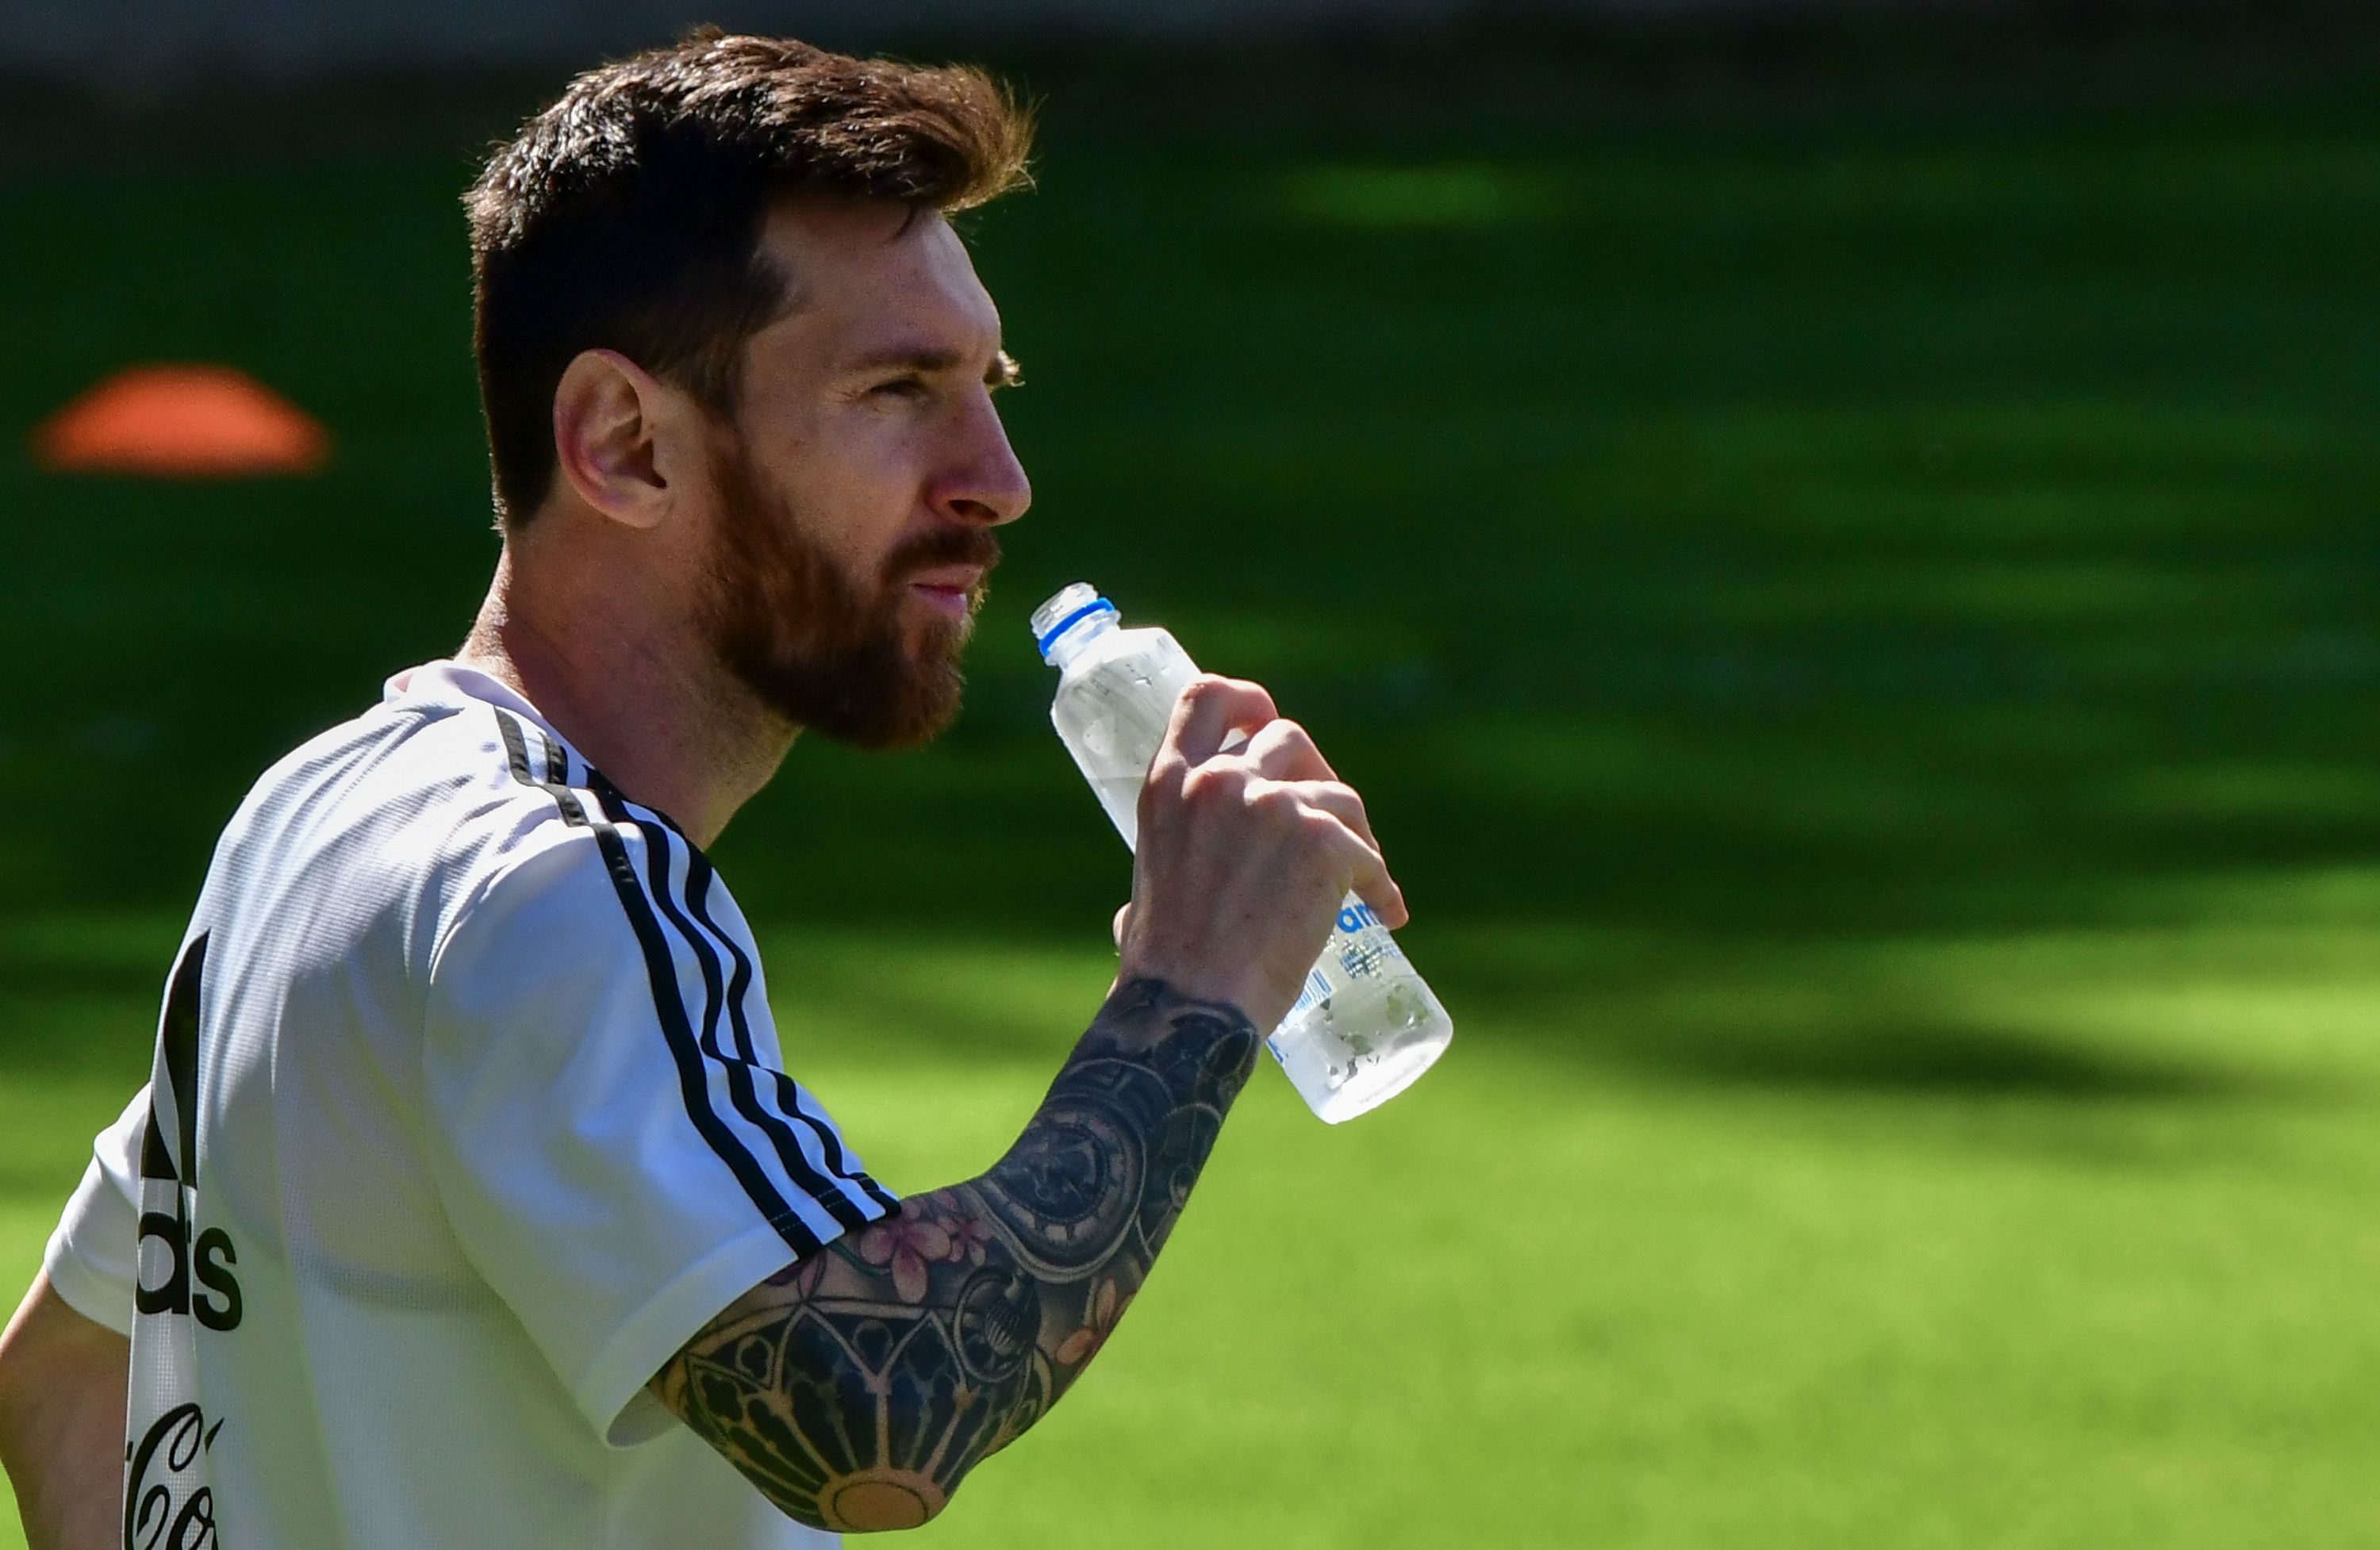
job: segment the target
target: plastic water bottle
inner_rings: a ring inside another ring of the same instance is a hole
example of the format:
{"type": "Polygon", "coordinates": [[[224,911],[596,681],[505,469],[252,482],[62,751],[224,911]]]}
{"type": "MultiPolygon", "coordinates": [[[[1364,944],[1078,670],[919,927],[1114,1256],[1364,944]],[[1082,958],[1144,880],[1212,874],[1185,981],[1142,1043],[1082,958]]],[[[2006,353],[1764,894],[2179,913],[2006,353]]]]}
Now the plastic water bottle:
{"type": "MultiPolygon", "coordinates": [[[[1299,1094],[1320,1119],[1335,1124],[1377,1108],[1415,1082],[1440,1055],[1451,1037],[1451,1019],[1384,926],[1353,892],[1344,901],[1330,939],[1295,1004],[1267,1042],[1299,1094]]],[[[1031,627],[1045,660],[1062,673],[1051,713],[1056,730],[1128,846],[1136,844],[1137,797],[1171,720],[1176,699],[1199,671],[1173,637],[1160,627],[1122,628],[1115,607],[1088,585],[1076,582],[1051,597],[1032,614],[1031,627]]]]}

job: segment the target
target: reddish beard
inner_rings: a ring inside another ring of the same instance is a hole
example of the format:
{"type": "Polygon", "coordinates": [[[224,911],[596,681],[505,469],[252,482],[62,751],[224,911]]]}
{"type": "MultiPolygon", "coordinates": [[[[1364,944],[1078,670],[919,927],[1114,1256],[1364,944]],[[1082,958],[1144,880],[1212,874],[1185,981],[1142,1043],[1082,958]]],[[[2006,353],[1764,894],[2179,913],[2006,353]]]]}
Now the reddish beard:
{"type": "Polygon", "coordinates": [[[983,594],[978,584],[964,619],[934,614],[912,628],[902,622],[911,577],[929,568],[962,564],[991,569],[1001,556],[998,543],[988,528],[952,526],[895,550],[883,564],[873,589],[864,594],[809,537],[788,500],[766,490],[742,447],[713,454],[711,471],[721,501],[706,592],[703,624],[722,666],[763,703],[799,726],[865,749],[912,747],[932,739],[956,714],[965,682],[957,662],[983,594]]]}

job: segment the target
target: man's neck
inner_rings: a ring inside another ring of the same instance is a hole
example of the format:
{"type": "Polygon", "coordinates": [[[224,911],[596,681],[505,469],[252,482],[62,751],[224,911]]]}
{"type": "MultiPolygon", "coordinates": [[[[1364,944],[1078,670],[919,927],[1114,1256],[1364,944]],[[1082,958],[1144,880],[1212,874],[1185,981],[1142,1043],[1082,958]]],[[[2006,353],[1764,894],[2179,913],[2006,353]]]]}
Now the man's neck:
{"type": "Polygon", "coordinates": [[[638,630],[635,611],[560,596],[523,584],[508,555],[499,563],[495,579],[456,660],[512,686],[631,800],[665,814],[701,846],[712,842],[736,811],[774,775],[799,731],[769,712],[704,657],[696,639],[665,639],[659,630],[638,630]],[[588,621],[601,619],[606,629],[589,629],[588,621]]]}

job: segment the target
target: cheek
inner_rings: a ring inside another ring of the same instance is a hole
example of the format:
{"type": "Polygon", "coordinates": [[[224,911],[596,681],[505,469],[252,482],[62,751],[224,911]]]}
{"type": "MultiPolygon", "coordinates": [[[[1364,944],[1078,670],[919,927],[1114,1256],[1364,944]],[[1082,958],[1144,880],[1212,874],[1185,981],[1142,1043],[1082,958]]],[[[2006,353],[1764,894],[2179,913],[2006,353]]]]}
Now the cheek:
{"type": "Polygon", "coordinates": [[[762,473],[776,492],[776,520],[791,522],[795,531],[788,536],[795,544],[830,562],[847,581],[874,583],[889,543],[887,527],[896,530],[905,503],[894,492],[884,466],[864,434],[837,433],[830,433],[771,450],[762,473]]]}
{"type": "Polygon", "coordinates": [[[815,540],[843,564],[847,575],[872,584],[882,581],[884,563],[908,534],[921,504],[914,441],[896,427],[878,424],[860,427],[812,466],[813,491],[805,491],[804,506],[816,513],[821,525],[815,540]]]}

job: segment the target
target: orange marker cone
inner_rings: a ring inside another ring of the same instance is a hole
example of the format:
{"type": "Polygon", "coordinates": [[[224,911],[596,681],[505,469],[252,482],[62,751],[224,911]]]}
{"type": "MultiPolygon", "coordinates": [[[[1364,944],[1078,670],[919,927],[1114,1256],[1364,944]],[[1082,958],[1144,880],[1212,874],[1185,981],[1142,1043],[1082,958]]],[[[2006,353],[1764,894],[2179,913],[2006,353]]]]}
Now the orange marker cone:
{"type": "Polygon", "coordinates": [[[31,441],[37,464],[52,471],[122,473],[161,478],[198,478],[311,473],[324,466],[330,454],[330,437],[318,421],[244,373],[225,366],[159,365],[128,369],[90,389],[37,428],[31,441]]]}

